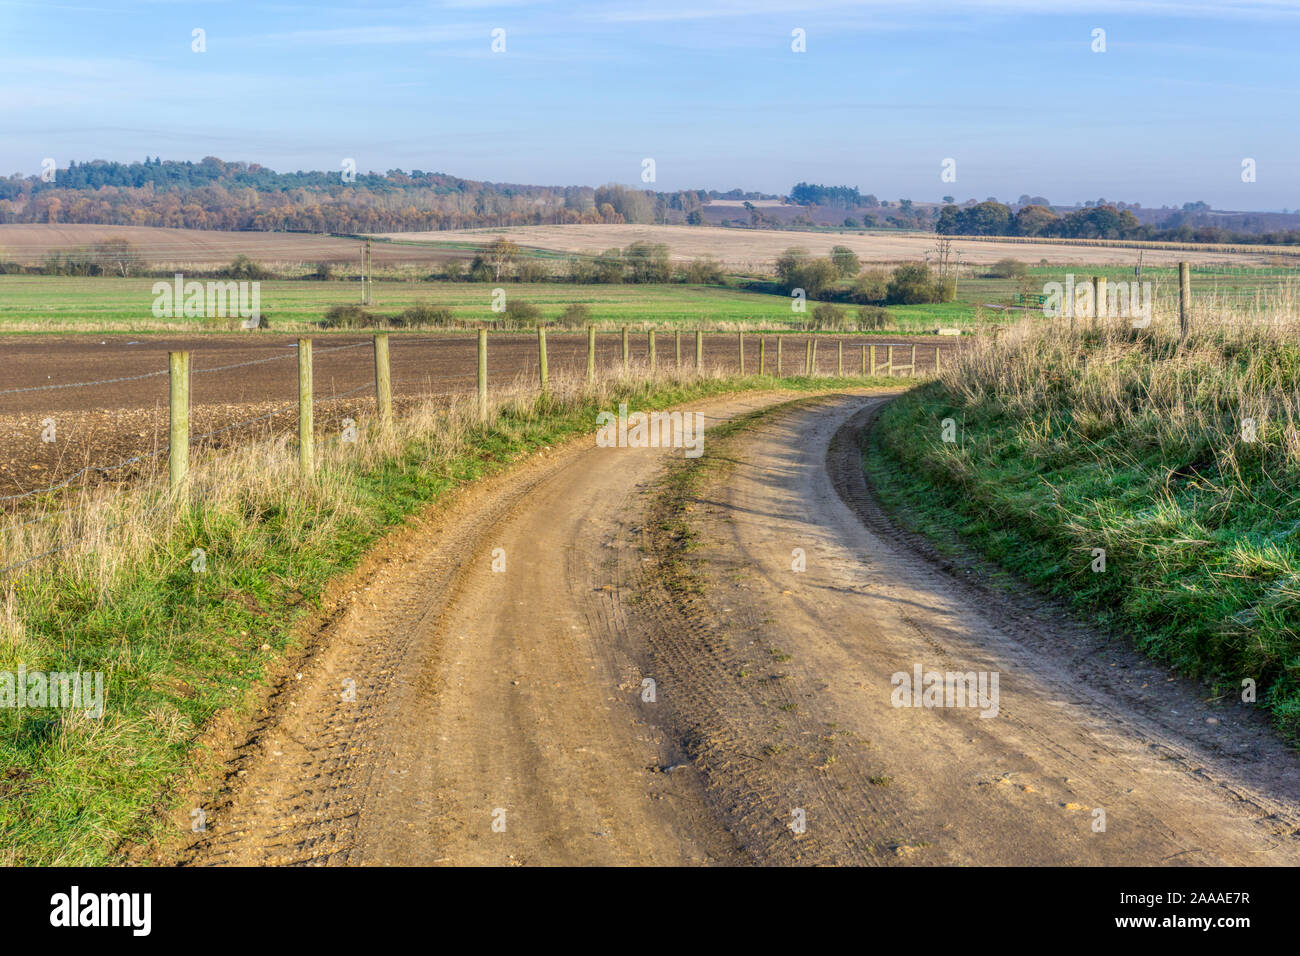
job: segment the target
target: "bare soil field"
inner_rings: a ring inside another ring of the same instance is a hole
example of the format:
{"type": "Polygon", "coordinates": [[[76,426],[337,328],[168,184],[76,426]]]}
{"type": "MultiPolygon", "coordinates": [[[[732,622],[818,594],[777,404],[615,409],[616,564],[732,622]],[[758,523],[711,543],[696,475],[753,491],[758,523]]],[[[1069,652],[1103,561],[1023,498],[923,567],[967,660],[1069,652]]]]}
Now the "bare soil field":
{"type": "MultiPolygon", "coordinates": [[[[506,235],[519,245],[575,253],[596,254],[612,247],[624,247],[638,241],[667,244],[674,258],[682,261],[710,255],[730,268],[756,272],[769,271],[776,258],[789,247],[800,247],[819,255],[828,254],[834,245],[851,247],[865,263],[889,263],[921,260],[934,253],[935,235],[878,233],[865,235],[741,229],[703,226],[624,225],[563,225],[384,234],[386,238],[435,242],[491,241],[494,236],[506,235]]],[[[1139,249],[1121,245],[1092,245],[1065,241],[1028,243],[1005,240],[953,239],[953,252],[964,263],[990,264],[1008,257],[1035,264],[1044,259],[1050,264],[1135,264],[1139,249]]],[[[1150,248],[1143,250],[1143,262],[1149,266],[1183,261],[1202,263],[1231,261],[1243,265],[1267,264],[1272,253],[1229,254],[1212,248],[1185,250],[1150,248]]]]}
{"type": "MultiPolygon", "coordinates": [[[[360,241],[312,234],[263,232],[231,232],[170,228],[79,224],[0,224],[0,259],[35,264],[52,251],[66,252],[111,239],[126,239],[140,256],[156,268],[211,267],[228,264],[238,255],[245,255],[268,266],[360,262],[360,241]]],[[[372,244],[374,267],[422,264],[457,257],[456,253],[380,242],[372,244]]]]}
{"type": "MultiPolygon", "coordinates": [[[[668,244],[673,258],[682,262],[709,255],[730,269],[755,273],[770,272],[775,259],[788,248],[801,247],[821,256],[837,245],[849,246],[866,263],[893,263],[922,260],[934,252],[935,236],[916,233],[818,233],[697,226],[627,225],[537,226],[379,234],[373,248],[374,267],[431,266],[451,258],[468,259],[474,246],[504,234],[520,245],[550,251],[591,255],[640,241],[668,244]]],[[[146,227],[69,224],[0,224],[0,258],[35,264],[50,252],[80,249],[108,239],[127,239],[142,258],[157,268],[208,268],[228,264],[241,253],[270,267],[304,266],[321,262],[355,264],[360,260],[360,241],[323,235],[264,232],[232,232],[146,227]]],[[[1026,242],[1012,240],[954,238],[953,250],[963,263],[989,264],[1008,257],[1028,263],[1118,265],[1136,264],[1139,244],[1096,245],[1066,241],[1026,242]]],[[[1269,265],[1280,255],[1296,255],[1290,248],[1230,253],[1216,247],[1172,249],[1149,246],[1143,249],[1143,263],[1154,266],[1186,261],[1199,264],[1230,262],[1240,266],[1269,265]]]]}
{"type": "MultiPolygon", "coordinates": [[[[157,464],[167,444],[168,401],[167,352],[191,350],[191,434],[194,439],[216,430],[201,446],[220,447],[259,434],[296,430],[296,337],[260,333],[189,336],[7,336],[0,339],[0,498],[46,487],[88,468],[79,481],[124,481],[157,464]],[[110,467],[140,455],[150,458],[118,468],[110,467]],[[52,420],[54,441],[41,440],[52,420]]],[[[478,381],[475,333],[392,334],[390,351],[393,394],[398,405],[422,396],[473,392],[478,381]]],[[[370,336],[337,334],[314,338],[314,379],[318,429],[327,434],[343,418],[369,414],[373,409],[374,367],[370,336]]],[[[918,372],[933,368],[935,347],[953,348],[956,344],[931,337],[818,337],[817,373],[836,374],[839,342],[844,341],[845,374],[860,372],[861,342],[879,346],[878,362],[884,363],[887,346],[917,344],[918,372]]],[[[489,337],[489,386],[509,386],[522,376],[535,382],[538,366],[536,334],[495,333],[489,337]]],[[[548,359],[552,376],[586,373],[585,333],[548,333],[548,359]]],[[[715,334],[704,336],[705,370],[738,371],[737,336],[715,334]]],[[[807,336],[783,335],[783,373],[802,374],[807,336]]],[[[597,364],[614,369],[621,361],[621,341],[617,333],[597,336],[597,364]]],[[[657,336],[657,363],[666,368],[676,362],[673,336],[657,336]]],[[[630,360],[644,365],[648,359],[647,335],[630,336],[630,360]]],[[[758,337],[746,336],[746,369],[758,371],[758,337]]],[[[681,335],[682,363],[694,365],[694,336],[681,335]]],[[[776,371],[775,336],[768,336],[769,374],[776,371]]],[[[907,362],[909,353],[899,351],[895,362],[907,362]]]]}
{"type": "MultiPolygon", "coordinates": [[[[233,736],[223,778],[201,784],[180,807],[204,806],[209,830],[190,837],[178,810],[179,860],[196,865],[699,865],[1294,865],[1300,858],[1300,794],[1295,757],[1245,705],[1206,700],[1204,690],[1046,607],[979,587],[980,566],[945,567],[884,521],[862,477],[859,439],[886,394],[847,391],[786,405],[709,453],[723,463],[682,499],[669,484],[681,454],[654,449],[593,447],[589,437],[543,453],[392,535],[336,593],[336,606],[251,726],[233,736]],[[897,707],[892,676],[918,663],[939,671],[1001,674],[995,709],[897,707]],[[683,563],[679,521],[694,535],[683,563]],[[806,551],[806,569],[791,567],[793,548],[806,551]]],[[[713,425],[784,402],[788,394],[768,393],[715,399],[697,406],[713,425]]]]}

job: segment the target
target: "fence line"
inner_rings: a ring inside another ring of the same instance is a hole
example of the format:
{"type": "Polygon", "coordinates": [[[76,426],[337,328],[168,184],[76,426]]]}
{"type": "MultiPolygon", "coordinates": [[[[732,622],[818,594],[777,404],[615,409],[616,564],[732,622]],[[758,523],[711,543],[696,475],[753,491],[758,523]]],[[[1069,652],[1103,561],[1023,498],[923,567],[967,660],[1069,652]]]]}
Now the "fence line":
{"type": "MultiPolygon", "coordinates": [[[[170,352],[168,368],[154,372],[99,381],[13,389],[0,394],[88,386],[169,376],[169,409],[171,421],[167,446],[104,466],[88,465],[55,484],[0,498],[0,504],[62,490],[90,471],[105,474],[167,455],[169,459],[169,498],[143,514],[148,515],[162,508],[175,505],[176,496],[187,491],[190,449],[213,437],[291,413],[296,405],[299,411],[299,473],[306,478],[315,470],[313,406],[321,402],[336,402],[373,389],[380,426],[391,419],[392,384],[387,333],[378,333],[366,341],[322,350],[313,354],[311,338],[300,339],[297,348],[282,355],[204,369],[191,369],[189,351],[170,352]],[[196,436],[189,435],[190,383],[192,375],[243,368],[297,356],[300,375],[298,399],[282,403],[270,412],[217,427],[196,436]],[[371,345],[375,350],[374,379],[340,393],[316,396],[313,386],[314,357],[371,345]]],[[[478,393],[480,412],[486,417],[488,392],[487,329],[478,330],[478,393]]],[[[6,575],[88,539],[87,534],[0,569],[0,575],[6,575]]],[[[543,393],[549,385],[545,331],[539,329],[537,383],[543,393]]],[[[76,510],[81,503],[74,504],[10,526],[20,528],[48,521],[76,510]]],[[[587,371],[594,378],[597,334],[595,327],[589,327],[587,335],[587,371]]],[[[621,329],[622,362],[619,367],[625,372],[631,366],[630,330],[621,329]]],[[[698,374],[705,372],[703,330],[696,330],[695,368],[698,374]]],[[[816,375],[816,333],[808,333],[808,361],[805,374],[816,375]]],[[[745,333],[739,333],[736,345],[741,374],[745,373],[744,359],[745,333]]],[[[766,335],[760,335],[760,375],[766,375],[766,335]]],[[[681,369],[680,331],[673,336],[676,368],[681,369]]],[[[656,356],[653,330],[646,341],[650,356],[656,356]]],[[[843,374],[843,345],[840,341],[838,373],[843,374]]],[[[129,518],[96,532],[101,533],[121,527],[129,518]]],[[[936,370],[942,345],[933,344],[936,370]]],[[[888,374],[904,368],[890,363],[888,374]]],[[[779,361],[783,336],[777,335],[779,361]]],[[[416,384],[416,379],[405,379],[399,385],[416,384]]],[[[915,375],[915,357],[908,369],[915,375]]],[[[873,347],[872,374],[876,373],[873,347]]],[[[431,382],[426,375],[418,384],[431,382]]],[[[334,444],[333,439],[324,439],[327,446],[334,444]]],[[[440,337],[429,337],[428,341],[440,341],[440,337]]],[[[419,395],[433,396],[432,390],[419,395]]],[[[778,365],[777,375],[784,377],[778,365]]]]}

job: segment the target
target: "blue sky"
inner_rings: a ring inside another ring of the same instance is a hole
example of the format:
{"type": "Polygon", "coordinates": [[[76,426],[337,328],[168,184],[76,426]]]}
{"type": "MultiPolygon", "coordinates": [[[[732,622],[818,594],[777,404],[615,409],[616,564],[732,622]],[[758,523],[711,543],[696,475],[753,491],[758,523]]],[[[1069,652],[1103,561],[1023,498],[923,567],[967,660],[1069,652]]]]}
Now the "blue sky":
{"type": "Polygon", "coordinates": [[[642,158],[655,158],[658,189],[734,187],[784,193],[798,180],[855,185],[882,198],[1013,198],[1028,192],[1061,203],[1104,197],[1156,205],[1202,199],[1221,209],[1300,208],[1300,55],[1300,0],[1052,2],[981,0],[775,3],[764,0],[651,0],[647,2],[379,2],[363,5],[215,2],[60,3],[0,0],[0,171],[39,173],[41,159],[199,159],[206,155],[260,162],[277,169],[336,169],[350,156],[362,171],[421,168],[479,179],[547,184],[640,183],[642,158]],[[940,182],[941,161],[957,160],[957,183],[940,182]],[[1242,183],[1241,162],[1256,159],[1257,182],[1242,183]],[[791,52],[793,29],[806,30],[806,53],[791,52]],[[191,52],[194,28],[206,31],[206,53],[191,52]],[[493,54],[491,31],[505,29],[506,52],[493,54]],[[1106,30],[1106,53],[1092,52],[1094,28],[1106,30]]]}

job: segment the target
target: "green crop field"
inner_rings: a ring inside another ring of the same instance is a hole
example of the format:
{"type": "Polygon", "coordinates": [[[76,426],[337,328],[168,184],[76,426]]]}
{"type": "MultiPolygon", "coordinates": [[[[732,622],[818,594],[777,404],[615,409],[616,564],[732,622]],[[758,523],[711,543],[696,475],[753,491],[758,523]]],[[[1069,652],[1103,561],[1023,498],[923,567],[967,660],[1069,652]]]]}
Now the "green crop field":
{"type": "MultiPolygon", "coordinates": [[[[479,283],[439,281],[375,281],[371,313],[392,316],[417,303],[450,309],[457,321],[472,324],[501,318],[492,308],[493,288],[504,288],[507,298],[519,298],[539,305],[545,320],[555,320],[569,304],[585,304],[597,325],[743,327],[776,329],[800,327],[808,315],[794,312],[788,295],[749,289],[733,278],[727,286],[664,284],[479,283]]],[[[74,277],[0,274],[0,332],[146,332],[228,328],[224,321],[152,316],[154,278],[74,277]]],[[[1040,294],[1045,283],[1062,281],[1069,272],[1079,281],[1101,274],[1113,282],[1134,280],[1133,269],[1082,264],[1075,266],[1030,266],[1021,278],[991,278],[964,267],[955,302],[888,306],[891,321],[886,331],[922,333],[945,325],[973,330],[985,322],[1004,321],[1017,296],[1040,294]]],[[[262,280],[260,306],[270,328],[286,331],[312,330],[331,306],[360,303],[359,284],[345,281],[262,280]]],[[[1274,290],[1295,279],[1295,272],[1279,269],[1224,270],[1194,269],[1193,292],[1248,303],[1258,292],[1274,290]]],[[[1153,282],[1156,296],[1168,296],[1176,292],[1176,268],[1147,268],[1140,278],[1153,282]]],[[[848,301],[840,304],[851,316],[857,307],[848,301]]],[[[842,282],[839,292],[846,295],[850,283],[842,282]]]]}

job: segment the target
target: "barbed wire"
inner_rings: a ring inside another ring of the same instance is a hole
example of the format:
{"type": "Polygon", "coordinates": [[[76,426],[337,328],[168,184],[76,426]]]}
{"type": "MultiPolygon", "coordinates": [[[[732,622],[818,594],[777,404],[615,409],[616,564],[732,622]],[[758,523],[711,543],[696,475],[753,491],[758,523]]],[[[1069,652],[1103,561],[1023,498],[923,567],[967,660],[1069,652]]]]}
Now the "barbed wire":
{"type": "Polygon", "coordinates": [[[93,386],[141,380],[144,379],[168,374],[168,369],[156,371],[133,376],[122,377],[91,382],[69,383],[13,388],[0,391],[0,395],[39,391],[93,386]]]}

